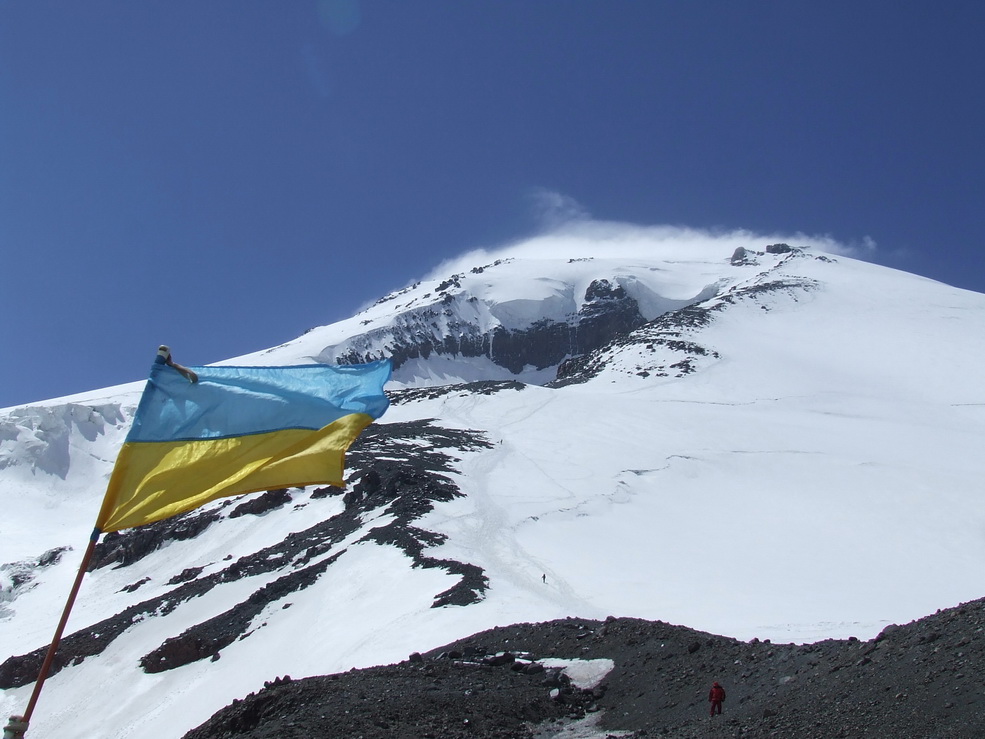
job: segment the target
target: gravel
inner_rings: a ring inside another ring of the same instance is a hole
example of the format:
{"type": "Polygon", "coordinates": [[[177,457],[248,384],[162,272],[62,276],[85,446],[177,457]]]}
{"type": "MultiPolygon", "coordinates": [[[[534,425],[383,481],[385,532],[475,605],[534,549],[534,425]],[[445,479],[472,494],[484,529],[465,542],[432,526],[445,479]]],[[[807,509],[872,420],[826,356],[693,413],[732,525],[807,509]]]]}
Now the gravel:
{"type": "Polygon", "coordinates": [[[985,654],[985,598],[900,626],[889,626],[872,641],[830,640],[807,645],[775,644],[764,641],[743,642],[665,623],[612,617],[603,621],[569,619],[491,629],[397,664],[297,680],[284,676],[219,712],[183,739],[295,738],[404,739],[487,737],[494,739],[576,739],[580,737],[674,737],[679,739],[726,737],[840,737],[948,739],[985,736],[985,690],[980,681],[985,654]],[[544,666],[547,659],[611,660],[614,666],[594,688],[575,684],[561,671],[544,666]],[[722,716],[708,717],[707,692],[716,679],[728,691],[722,716]]]}

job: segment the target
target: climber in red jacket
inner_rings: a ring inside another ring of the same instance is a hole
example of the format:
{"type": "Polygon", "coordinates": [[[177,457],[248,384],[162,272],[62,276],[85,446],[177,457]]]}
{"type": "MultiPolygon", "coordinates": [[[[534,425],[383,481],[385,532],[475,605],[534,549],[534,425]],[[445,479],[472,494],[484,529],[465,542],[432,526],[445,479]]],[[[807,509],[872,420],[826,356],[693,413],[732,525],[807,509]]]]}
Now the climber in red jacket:
{"type": "Polygon", "coordinates": [[[722,711],[722,704],[725,699],[726,695],[725,691],[718,682],[714,682],[709,694],[710,710],[710,715],[714,716],[716,713],[720,715],[722,711]]]}

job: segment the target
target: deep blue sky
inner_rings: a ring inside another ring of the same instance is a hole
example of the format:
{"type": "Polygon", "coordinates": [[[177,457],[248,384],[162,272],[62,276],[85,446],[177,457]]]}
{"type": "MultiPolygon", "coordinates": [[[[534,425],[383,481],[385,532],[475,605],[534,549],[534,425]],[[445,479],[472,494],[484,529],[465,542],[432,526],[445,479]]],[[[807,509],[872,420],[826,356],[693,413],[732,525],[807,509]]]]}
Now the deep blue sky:
{"type": "Polygon", "coordinates": [[[143,379],[158,343],[169,342],[181,363],[203,364],[282,343],[317,325],[331,323],[463,251],[521,237],[543,226],[536,193],[557,193],[600,220],[829,235],[848,245],[875,241],[872,260],[983,293],[985,2],[975,1],[822,0],[283,0],[0,0],[0,407],[143,379]]]}

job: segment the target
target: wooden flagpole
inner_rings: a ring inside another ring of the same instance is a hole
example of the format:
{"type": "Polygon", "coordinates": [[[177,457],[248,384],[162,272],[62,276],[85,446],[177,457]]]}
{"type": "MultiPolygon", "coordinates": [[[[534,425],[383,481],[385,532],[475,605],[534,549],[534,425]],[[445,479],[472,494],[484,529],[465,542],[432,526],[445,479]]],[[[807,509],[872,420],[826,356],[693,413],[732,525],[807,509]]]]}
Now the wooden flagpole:
{"type": "MultiPolygon", "coordinates": [[[[53,638],[39,672],[30,700],[23,716],[11,716],[8,726],[4,728],[3,739],[21,739],[26,732],[43,686],[47,678],[71,611],[81,586],[82,581],[94,554],[94,549],[102,532],[97,526],[93,531],[75,580],[65,605],[53,638]]],[[[158,354],[166,363],[174,368],[191,382],[195,384],[198,380],[196,373],[172,360],[169,346],[161,345],[158,350],[158,354]]]]}
{"type": "Polygon", "coordinates": [[[30,700],[23,716],[18,718],[24,725],[24,731],[19,735],[23,736],[34,710],[43,686],[51,667],[52,663],[84,576],[92,559],[96,544],[102,532],[96,527],[92,534],[72,588],[64,608],[53,638],[39,672],[30,700]]]}

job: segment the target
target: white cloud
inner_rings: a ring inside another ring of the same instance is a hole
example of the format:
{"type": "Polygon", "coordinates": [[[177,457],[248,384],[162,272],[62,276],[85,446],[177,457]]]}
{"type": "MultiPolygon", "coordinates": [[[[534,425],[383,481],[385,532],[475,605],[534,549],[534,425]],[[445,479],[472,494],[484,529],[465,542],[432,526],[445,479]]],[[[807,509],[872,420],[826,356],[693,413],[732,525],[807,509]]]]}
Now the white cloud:
{"type": "Polygon", "coordinates": [[[564,194],[544,188],[534,188],[528,194],[528,199],[533,207],[534,215],[543,230],[553,230],[570,224],[588,221],[591,217],[587,209],[573,198],[564,194]]]}
{"type": "Polygon", "coordinates": [[[691,247],[696,250],[715,249],[729,255],[738,247],[761,251],[771,244],[784,243],[794,246],[809,246],[820,252],[865,260],[874,260],[878,245],[868,236],[857,242],[842,242],[827,234],[781,233],[759,233],[742,228],[728,229],[698,228],[680,225],[644,225],[592,219],[576,201],[561,194],[541,189],[535,195],[542,210],[544,231],[498,246],[473,250],[443,262],[430,272],[424,279],[438,279],[501,259],[517,256],[540,258],[579,258],[603,256],[648,257],[664,246],[691,247]]]}

